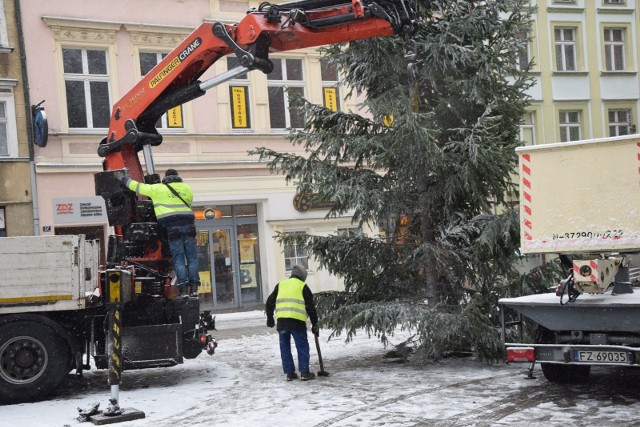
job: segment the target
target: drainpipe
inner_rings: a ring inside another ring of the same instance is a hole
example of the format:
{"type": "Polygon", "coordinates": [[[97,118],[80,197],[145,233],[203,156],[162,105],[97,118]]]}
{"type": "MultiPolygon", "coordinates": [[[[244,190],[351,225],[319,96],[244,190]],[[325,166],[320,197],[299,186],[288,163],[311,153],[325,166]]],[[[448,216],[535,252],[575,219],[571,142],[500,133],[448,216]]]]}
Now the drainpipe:
{"type": "Polygon", "coordinates": [[[34,228],[34,235],[38,236],[40,234],[39,215],[39,209],[35,165],[35,156],[33,130],[33,114],[29,92],[29,87],[24,40],[24,34],[22,25],[21,6],[21,0],[14,0],[15,17],[18,36],[18,48],[19,46],[23,89],[25,105],[25,113],[27,128],[27,133],[29,152],[29,164],[30,170],[31,192],[33,210],[34,228]]]}

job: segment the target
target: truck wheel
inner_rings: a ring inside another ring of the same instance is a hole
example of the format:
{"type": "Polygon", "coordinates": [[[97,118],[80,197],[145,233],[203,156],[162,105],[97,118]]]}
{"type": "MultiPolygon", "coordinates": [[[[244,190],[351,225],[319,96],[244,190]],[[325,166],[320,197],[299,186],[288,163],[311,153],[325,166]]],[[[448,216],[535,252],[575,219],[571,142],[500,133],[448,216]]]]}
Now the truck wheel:
{"type": "Polygon", "coordinates": [[[591,366],[587,365],[570,365],[546,363],[541,363],[542,372],[547,380],[551,382],[564,383],[583,383],[588,380],[590,373],[591,366]]]}
{"type": "Polygon", "coordinates": [[[192,339],[183,339],[183,357],[186,359],[193,359],[197,357],[202,353],[203,349],[202,344],[192,339]]]}
{"type": "MultiPolygon", "coordinates": [[[[582,383],[588,380],[590,373],[591,366],[587,365],[573,365],[563,364],[541,363],[541,368],[546,379],[551,382],[566,383],[582,383]]],[[[540,326],[536,331],[535,342],[543,344],[553,344],[556,342],[554,332],[540,326]]]]}
{"type": "Polygon", "coordinates": [[[29,401],[42,397],[51,392],[56,388],[69,371],[70,353],[67,345],[63,338],[50,328],[31,321],[18,321],[6,324],[0,327],[0,400],[12,402],[20,402],[29,401]]]}

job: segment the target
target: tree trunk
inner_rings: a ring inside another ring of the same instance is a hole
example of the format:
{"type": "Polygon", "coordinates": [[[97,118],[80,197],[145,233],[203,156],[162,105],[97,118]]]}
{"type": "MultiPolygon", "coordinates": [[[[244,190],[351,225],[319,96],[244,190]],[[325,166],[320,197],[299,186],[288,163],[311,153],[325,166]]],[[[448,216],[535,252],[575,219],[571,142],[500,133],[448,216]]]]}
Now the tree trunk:
{"type": "Polygon", "coordinates": [[[436,242],[436,234],[434,228],[434,224],[430,216],[428,206],[429,202],[426,189],[427,183],[426,171],[423,170],[419,172],[418,181],[419,193],[418,200],[420,208],[421,234],[423,246],[425,250],[423,257],[424,289],[425,295],[427,299],[429,307],[433,308],[440,302],[440,298],[438,286],[438,275],[434,250],[436,242]]]}

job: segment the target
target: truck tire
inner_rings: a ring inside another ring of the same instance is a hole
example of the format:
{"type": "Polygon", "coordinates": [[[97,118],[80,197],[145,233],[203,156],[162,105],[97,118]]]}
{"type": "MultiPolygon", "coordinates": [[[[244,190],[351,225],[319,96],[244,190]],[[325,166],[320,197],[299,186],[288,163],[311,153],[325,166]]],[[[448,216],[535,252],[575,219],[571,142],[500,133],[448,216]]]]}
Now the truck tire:
{"type": "MultiPolygon", "coordinates": [[[[540,363],[544,377],[550,382],[561,383],[574,383],[574,384],[586,382],[589,378],[591,366],[587,365],[577,365],[550,363],[540,363]]],[[[555,334],[551,331],[540,326],[537,331],[535,339],[535,343],[546,344],[555,344],[555,334]]]]}
{"type": "Polygon", "coordinates": [[[575,384],[586,382],[589,378],[591,366],[587,365],[570,365],[547,363],[541,363],[542,372],[547,380],[551,382],[575,384]]]}
{"type": "Polygon", "coordinates": [[[53,391],[64,378],[69,371],[70,357],[70,351],[64,339],[52,329],[32,321],[16,321],[0,326],[0,400],[13,403],[31,401],[45,396],[53,391]]]}

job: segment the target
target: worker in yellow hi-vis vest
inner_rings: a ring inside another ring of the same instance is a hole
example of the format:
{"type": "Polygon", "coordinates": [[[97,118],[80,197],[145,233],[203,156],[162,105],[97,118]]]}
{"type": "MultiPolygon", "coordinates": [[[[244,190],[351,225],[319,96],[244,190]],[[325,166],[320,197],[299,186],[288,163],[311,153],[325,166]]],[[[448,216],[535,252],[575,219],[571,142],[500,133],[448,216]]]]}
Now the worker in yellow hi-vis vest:
{"type": "Polygon", "coordinates": [[[158,224],[165,229],[167,233],[177,279],[177,285],[181,295],[188,295],[197,296],[197,289],[200,284],[197,251],[195,218],[192,210],[193,192],[190,186],[183,182],[176,169],[167,169],[161,183],[153,184],[140,183],[129,177],[126,172],[118,175],[120,180],[126,188],[139,194],[151,198],[158,224]]]}
{"type": "Polygon", "coordinates": [[[318,337],[319,331],[318,318],[313,298],[313,294],[305,282],[307,275],[307,269],[301,265],[296,265],[292,268],[290,278],[278,283],[266,302],[267,327],[275,327],[274,312],[279,336],[280,350],[283,368],[287,381],[298,380],[291,350],[291,337],[293,337],[296,347],[298,358],[298,366],[300,373],[300,378],[305,381],[315,378],[315,374],[309,371],[309,362],[310,356],[306,322],[308,318],[312,325],[311,331],[318,337]]]}

